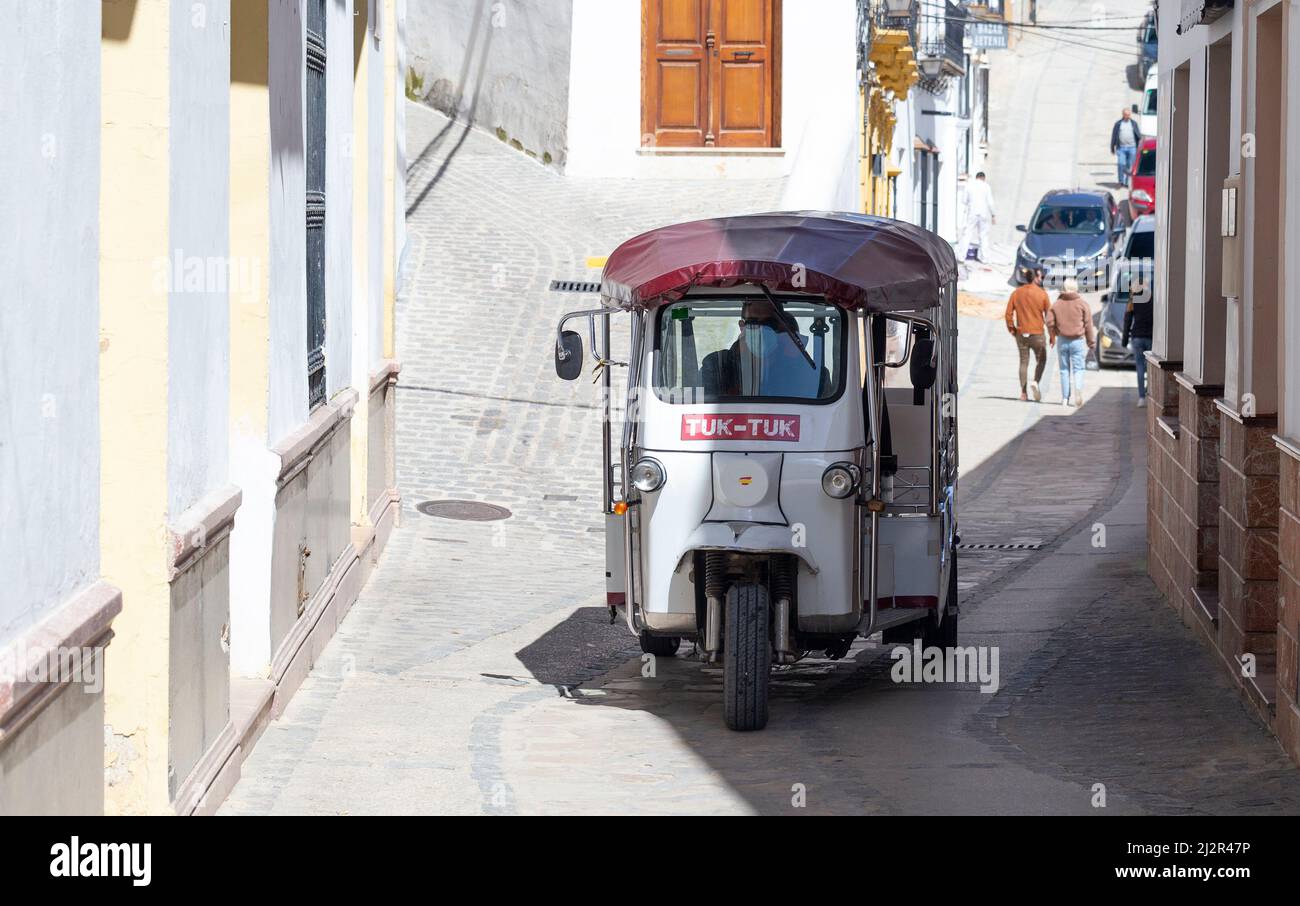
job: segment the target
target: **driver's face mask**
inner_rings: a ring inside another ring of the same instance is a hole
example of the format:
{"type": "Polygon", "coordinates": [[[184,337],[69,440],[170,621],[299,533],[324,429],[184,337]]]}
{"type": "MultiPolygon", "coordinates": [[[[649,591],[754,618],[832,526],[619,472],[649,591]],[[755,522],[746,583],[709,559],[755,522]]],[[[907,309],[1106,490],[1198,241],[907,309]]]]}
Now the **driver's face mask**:
{"type": "Polygon", "coordinates": [[[767,319],[752,318],[743,320],[742,333],[747,349],[756,354],[760,353],[775,341],[775,331],[767,319]]]}

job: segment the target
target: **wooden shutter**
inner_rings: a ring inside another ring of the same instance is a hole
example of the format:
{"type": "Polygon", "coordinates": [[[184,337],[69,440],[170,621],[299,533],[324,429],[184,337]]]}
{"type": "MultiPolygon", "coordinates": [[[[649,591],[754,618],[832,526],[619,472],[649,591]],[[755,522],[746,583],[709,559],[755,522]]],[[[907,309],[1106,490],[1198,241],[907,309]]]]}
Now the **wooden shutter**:
{"type": "Polygon", "coordinates": [[[780,0],[643,0],[642,144],[667,147],[773,147],[779,145],[779,40],[780,0]]]}
{"type": "Polygon", "coordinates": [[[773,145],[774,76],[773,67],[774,0],[712,0],[717,41],[713,71],[713,129],[720,147],[769,147],[773,145]]]}

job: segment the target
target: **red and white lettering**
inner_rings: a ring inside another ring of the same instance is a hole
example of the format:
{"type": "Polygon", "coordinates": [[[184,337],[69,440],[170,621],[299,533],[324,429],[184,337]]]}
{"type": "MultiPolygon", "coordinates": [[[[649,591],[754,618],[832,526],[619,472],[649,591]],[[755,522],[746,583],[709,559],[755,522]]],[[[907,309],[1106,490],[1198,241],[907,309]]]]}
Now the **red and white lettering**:
{"type": "Polygon", "coordinates": [[[740,440],[796,442],[800,439],[800,415],[755,414],[729,415],[683,414],[680,439],[684,441],[723,440],[740,440]]]}

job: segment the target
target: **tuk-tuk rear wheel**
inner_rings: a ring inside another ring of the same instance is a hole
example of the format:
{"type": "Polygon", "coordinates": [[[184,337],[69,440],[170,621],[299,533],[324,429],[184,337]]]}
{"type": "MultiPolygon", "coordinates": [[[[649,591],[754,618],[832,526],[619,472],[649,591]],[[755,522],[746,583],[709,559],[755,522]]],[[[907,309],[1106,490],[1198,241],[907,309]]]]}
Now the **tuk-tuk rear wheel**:
{"type": "Polygon", "coordinates": [[[640,646],[643,653],[651,654],[657,657],[673,657],[680,647],[681,637],[670,637],[654,636],[643,630],[639,635],[640,646]]]}
{"type": "Polygon", "coordinates": [[[739,584],[731,587],[726,594],[724,625],[724,688],[726,725],[731,729],[741,731],[760,730],[767,724],[768,716],[769,681],[772,656],[768,592],[764,586],[755,584],[739,584]]]}
{"type": "Polygon", "coordinates": [[[954,550],[949,572],[949,579],[944,608],[940,622],[936,625],[927,621],[923,639],[923,647],[954,648],[958,643],[958,604],[957,563],[954,550]]]}

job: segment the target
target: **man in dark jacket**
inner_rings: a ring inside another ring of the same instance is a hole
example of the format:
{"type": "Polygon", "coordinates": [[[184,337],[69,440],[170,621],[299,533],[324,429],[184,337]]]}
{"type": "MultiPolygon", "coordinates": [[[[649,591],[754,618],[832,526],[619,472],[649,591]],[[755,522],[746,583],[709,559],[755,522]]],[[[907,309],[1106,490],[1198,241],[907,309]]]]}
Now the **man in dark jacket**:
{"type": "Polygon", "coordinates": [[[1111,152],[1117,156],[1118,180],[1121,186],[1128,186],[1131,172],[1138,148],[1142,142],[1143,136],[1136,120],[1132,118],[1132,111],[1126,107],[1122,112],[1121,118],[1113,126],[1110,146],[1111,152]]]}
{"type": "Polygon", "coordinates": [[[1137,301],[1130,301],[1125,312],[1122,335],[1122,343],[1130,348],[1134,356],[1139,398],[1137,404],[1139,408],[1146,406],[1146,366],[1145,353],[1152,348],[1153,323],[1153,306],[1148,295],[1137,301]]]}

